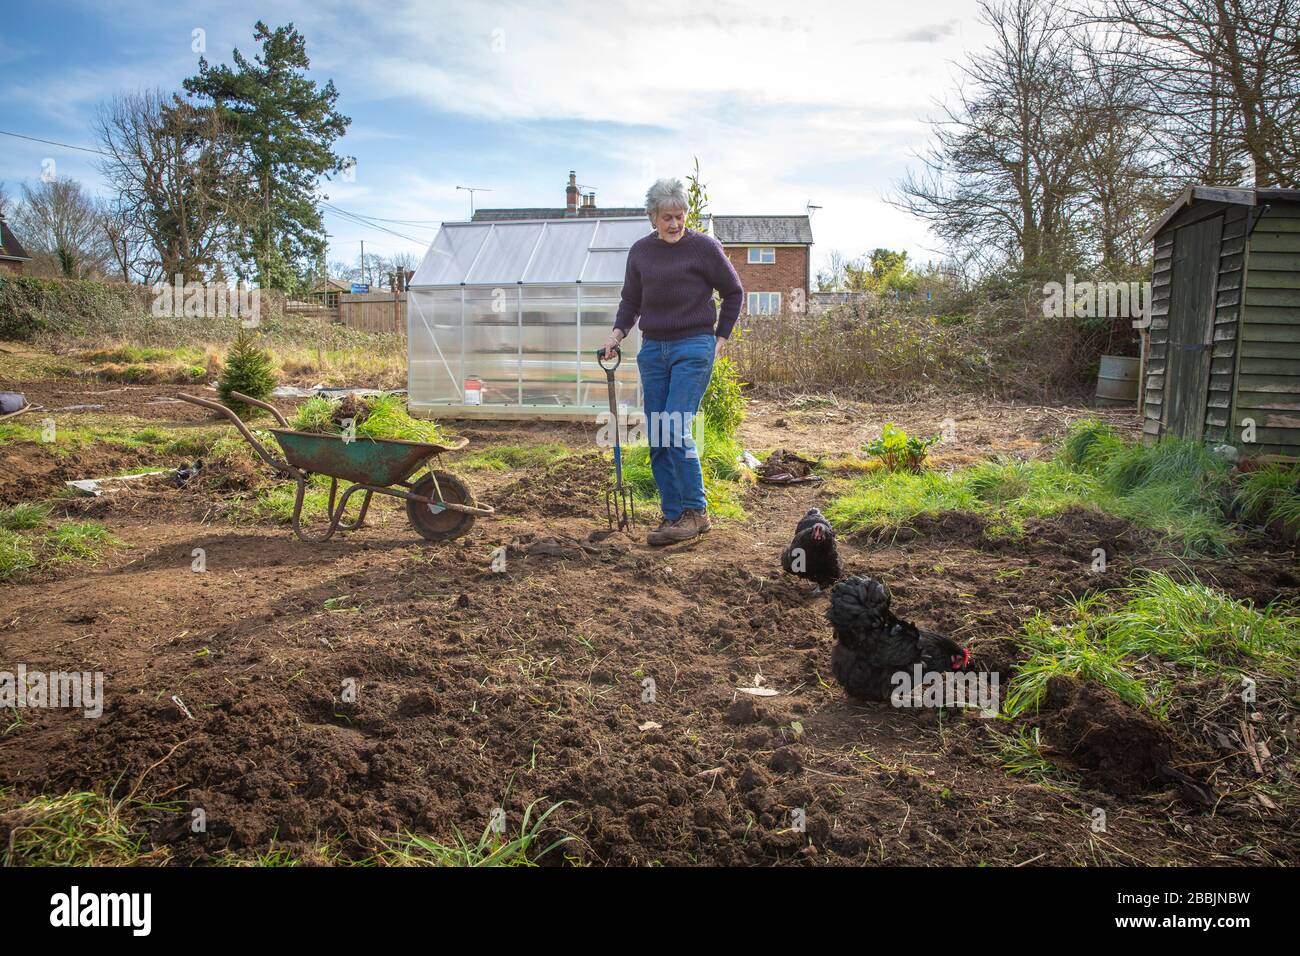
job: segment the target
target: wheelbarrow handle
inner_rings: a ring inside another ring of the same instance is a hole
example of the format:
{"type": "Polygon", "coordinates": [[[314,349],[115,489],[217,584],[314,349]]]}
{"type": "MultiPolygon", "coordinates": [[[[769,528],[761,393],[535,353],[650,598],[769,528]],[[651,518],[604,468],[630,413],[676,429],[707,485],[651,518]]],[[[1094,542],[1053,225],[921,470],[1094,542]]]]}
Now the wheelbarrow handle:
{"type": "Polygon", "coordinates": [[[269,453],[255,437],[247,426],[233,410],[217,402],[181,393],[177,393],[177,398],[188,403],[209,409],[223,415],[239,430],[241,434],[254,450],[265,462],[278,471],[288,474],[296,478],[302,475],[299,470],[269,453]]]}
{"type": "Polygon", "coordinates": [[[271,404],[232,390],[229,394],[235,399],[270,412],[276,419],[281,427],[288,428],[288,422],[279,410],[271,404]]]}

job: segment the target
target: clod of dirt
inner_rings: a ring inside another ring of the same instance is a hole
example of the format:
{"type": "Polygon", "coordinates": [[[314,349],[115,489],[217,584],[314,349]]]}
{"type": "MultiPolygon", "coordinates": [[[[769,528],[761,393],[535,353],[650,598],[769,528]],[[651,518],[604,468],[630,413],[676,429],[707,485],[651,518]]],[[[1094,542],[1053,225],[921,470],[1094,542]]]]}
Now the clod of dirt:
{"type": "Polygon", "coordinates": [[[398,716],[408,718],[437,713],[441,710],[440,704],[433,693],[427,690],[420,690],[408,694],[402,698],[397,707],[398,716]]]}
{"type": "Polygon", "coordinates": [[[1060,754],[1089,781],[1119,795],[1132,795],[1153,789],[1167,777],[1167,767],[1173,752],[1173,745],[1163,727],[1152,718],[1125,703],[1108,690],[1073,678],[1058,676],[1049,680],[1036,724],[1049,751],[1060,754]]]}
{"type": "Polygon", "coordinates": [[[724,718],[727,723],[733,725],[741,725],[757,723],[763,719],[763,711],[751,697],[742,697],[734,701],[728,708],[724,718]]]}
{"type": "Polygon", "coordinates": [[[783,774],[796,774],[802,770],[802,761],[798,753],[790,747],[783,747],[773,752],[767,765],[774,771],[783,774]]]}
{"type": "Polygon", "coordinates": [[[336,406],[331,417],[333,422],[341,428],[345,427],[348,420],[352,420],[354,426],[359,427],[369,416],[370,412],[368,403],[364,400],[355,395],[347,395],[336,406]]]}
{"type": "Polygon", "coordinates": [[[756,789],[765,789],[772,784],[772,775],[756,763],[750,762],[744,768],[737,780],[737,788],[743,792],[747,792],[756,789]]]}

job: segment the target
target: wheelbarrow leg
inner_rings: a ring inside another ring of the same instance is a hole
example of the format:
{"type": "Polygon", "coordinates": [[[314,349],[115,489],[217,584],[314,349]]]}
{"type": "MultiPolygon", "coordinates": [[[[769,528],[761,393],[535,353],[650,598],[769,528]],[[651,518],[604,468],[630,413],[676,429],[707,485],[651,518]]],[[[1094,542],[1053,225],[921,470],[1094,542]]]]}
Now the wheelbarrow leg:
{"type": "MultiPolygon", "coordinates": [[[[329,507],[330,525],[322,535],[310,536],[302,531],[301,514],[308,482],[310,475],[304,474],[297,477],[297,488],[294,509],[291,522],[294,534],[302,541],[317,543],[329,540],[338,529],[339,512],[335,512],[334,503],[337,490],[337,479],[331,476],[329,507]]],[[[345,504],[351,489],[344,494],[341,504],[345,504]]]]}
{"type": "MultiPolygon", "coordinates": [[[[339,522],[338,530],[348,531],[355,530],[363,525],[374,492],[370,488],[365,488],[359,515],[354,522],[348,523],[339,522]]],[[[339,508],[339,517],[341,518],[346,505],[347,498],[358,485],[346,492],[339,508]]]]}

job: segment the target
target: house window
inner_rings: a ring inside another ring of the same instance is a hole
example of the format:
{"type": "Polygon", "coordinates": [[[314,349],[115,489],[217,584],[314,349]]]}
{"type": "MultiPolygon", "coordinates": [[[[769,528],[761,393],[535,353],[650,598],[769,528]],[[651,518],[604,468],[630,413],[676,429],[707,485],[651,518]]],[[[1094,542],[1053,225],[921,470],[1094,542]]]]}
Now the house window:
{"type": "Polygon", "coordinates": [[[748,247],[748,264],[772,264],[775,260],[775,251],[774,247],[748,247]]]}
{"type": "Polygon", "coordinates": [[[776,314],[780,312],[781,304],[781,292],[749,292],[748,297],[748,313],[753,314],[776,314]]]}

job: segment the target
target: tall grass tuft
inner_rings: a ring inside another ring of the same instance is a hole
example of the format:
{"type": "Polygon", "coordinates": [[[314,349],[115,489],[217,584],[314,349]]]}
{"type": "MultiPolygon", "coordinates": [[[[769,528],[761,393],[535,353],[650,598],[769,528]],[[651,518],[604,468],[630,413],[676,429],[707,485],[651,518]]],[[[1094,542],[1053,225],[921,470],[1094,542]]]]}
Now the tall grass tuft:
{"type": "Polygon", "coordinates": [[[554,804],[534,819],[533,814],[540,801],[535,801],[525,808],[518,833],[510,837],[496,832],[489,826],[473,844],[456,829],[452,844],[444,844],[431,838],[410,834],[400,841],[387,845],[372,861],[382,865],[401,866],[459,867],[488,867],[535,866],[537,862],[562,845],[573,840],[573,836],[563,836],[544,847],[539,847],[546,821],[563,803],[554,804]]]}
{"type": "Polygon", "coordinates": [[[1240,481],[1233,502],[1234,507],[1245,519],[1267,524],[1276,524],[1283,533],[1300,536],[1300,465],[1285,465],[1274,463],[1250,472],[1240,481]]]}
{"type": "Polygon", "coordinates": [[[1072,604],[1060,622],[1039,614],[1023,625],[1022,640],[1031,654],[1009,686],[1005,710],[1011,717],[1038,706],[1050,677],[1063,674],[1102,684],[1131,704],[1162,717],[1178,687],[1178,676],[1163,664],[1167,663],[1208,675],[1263,673],[1295,677],[1300,671],[1300,617],[1292,607],[1280,606],[1257,608],[1196,581],[1181,583],[1161,572],[1148,572],[1131,586],[1114,595],[1095,595],[1072,604]]]}

